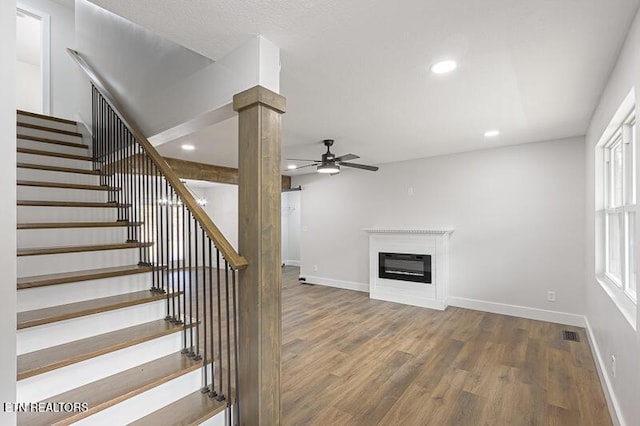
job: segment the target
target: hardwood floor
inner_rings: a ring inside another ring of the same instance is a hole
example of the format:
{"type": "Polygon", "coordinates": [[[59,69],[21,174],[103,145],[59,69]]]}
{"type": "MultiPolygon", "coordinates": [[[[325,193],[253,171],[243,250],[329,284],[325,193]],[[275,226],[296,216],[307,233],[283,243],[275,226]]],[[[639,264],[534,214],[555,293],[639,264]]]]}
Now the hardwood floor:
{"type": "Polygon", "coordinates": [[[373,300],[365,293],[297,283],[298,268],[286,267],[283,271],[282,419],[284,425],[438,425],[473,425],[510,426],[525,425],[602,426],[611,425],[611,421],[584,329],[451,307],[443,312],[373,300]],[[580,343],[563,340],[562,330],[578,331],[580,343]]]}

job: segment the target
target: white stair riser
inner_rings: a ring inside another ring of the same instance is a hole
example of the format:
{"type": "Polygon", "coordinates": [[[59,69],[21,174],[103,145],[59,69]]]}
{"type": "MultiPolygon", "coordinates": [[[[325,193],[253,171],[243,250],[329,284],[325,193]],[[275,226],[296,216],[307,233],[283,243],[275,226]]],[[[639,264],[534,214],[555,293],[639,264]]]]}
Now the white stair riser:
{"type": "Polygon", "coordinates": [[[43,119],[35,117],[31,117],[19,114],[17,116],[17,122],[31,124],[63,130],[77,132],[77,125],[73,124],[62,123],[55,121],[43,119]]]}
{"type": "MultiPolygon", "coordinates": [[[[18,248],[31,247],[78,245],[121,243],[127,241],[127,227],[106,227],[102,228],[66,228],[44,229],[23,229],[17,231],[17,240],[18,248]]],[[[137,231],[139,227],[134,228],[137,231]]]]}
{"type": "Polygon", "coordinates": [[[166,299],[154,302],[96,314],[42,325],[18,330],[17,335],[17,353],[22,354],[58,345],[104,333],[164,318],[166,310],[166,299]]]}
{"type": "Polygon", "coordinates": [[[85,174],[81,173],[72,173],[24,168],[19,167],[17,170],[17,179],[21,180],[44,181],[49,182],[70,183],[77,184],[96,185],[100,184],[100,177],[96,175],[85,174]]]}
{"type": "Polygon", "coordinates": [[[139,260],[139,248],[132,248],[130,249],[124,249],[69,253],[28,256],[19,256],[17,260],[17,269],[19,277],[49,274],[109,267],[137,264],[139,260]]]}
{"type": "Polygon", "coordinates": [[[181,350],[181,333],[173,333],[173,334],[116,351],[22,380],[17,382],[17,402],[32,402],[39,401],[75,388],[109,376],[136,366],[176,352],[181,350]]]}
{"type": "Polygon", "coordinates": [[[17,141],[17,147],[22,148],[34,149],[43,151],[69,154],[87,156],[89,155],[89,151],[86,149],[62,145],[30,140],[26,139],[19,138],[17,141]]]}
{"type": "Polygon", "coordinates": [[[117,209],[112,208],[56,207],[27,206],[18,206],[17,211],[17,220],[21,223],[50,222],[96,221],[117,221],[117,209]]]}
{"type": "MultiPolygon", "coordinates": [[[[228,424],[226,415],[228,414],[227,410],[219,413],[207,420],[200,424],[199,426],[225,426],[228,424]]],[[[232,420],[231,424],[233,424],[233,414],[235,410],[232,408],[229,414],[232,415],[232,420]]]]}
{"type": "Polygon", "coordinates": [[[141,273],[129,275],[76,282],[17,290],[17,308],[19,312],[44,308],[52,306],[76,302],[146,290],[151,289],[153,277],[151,273],[141,273]]]}
{"type": "Polygon", "coordinates": [[[78,136],[63,134],[52,131],[35,129],[27,127],[17,126],[17,134],[20,135],[34,136],[35,137],[55,140],[67,142],[78,143],[83,143],[82,137],[78,136]]]}
{"type": "Polygon", "coordinates": [[[108,191],[94,190],[83,190],[63,188],[38,187],[34,186],[26,186],[18,185],[17,190],[17,199],[22,200],[34,200],[57,201],[76,201],[99,202],[107,202],[109,196],[108,191]]]}
{"type": "Polygon", "coordinates": [[[89,156],[89,150],[82,148],[77,148],[70,146],[56,144],[44,142],[37,141],[33,141],[28,139],[19,139],[17,144],[18,148],[36,149],[40,151],[53,152],[68,154],[89,156]]]}
{"type": "Polygon", "coordinates": [[[92,415],[73,424],[75,425],[92,426],[104,426],[123,425],[128,424],[149,414],[186,396],[199,389],[202,385],[202,376],[201,369],[183,375],[163,384],[149,390],[92,415]]]}
{"type": "Polygon", "coordinates": [[[17,162],[47,165],[92,170],[93,166],[92,161],[63,158],[35,154],[17,153],[17,162]]]}

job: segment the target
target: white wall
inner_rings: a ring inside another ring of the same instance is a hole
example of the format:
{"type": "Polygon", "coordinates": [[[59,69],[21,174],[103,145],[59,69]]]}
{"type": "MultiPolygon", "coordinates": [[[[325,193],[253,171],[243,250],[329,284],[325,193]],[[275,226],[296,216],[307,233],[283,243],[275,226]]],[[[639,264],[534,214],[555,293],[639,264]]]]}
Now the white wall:
{"type": "MultiPolygon", "coordinates": [[[[207,200],[207,204],[204,209],[237,251],[238,233],[238,185],[230,185],[220,184],[209,188],[193,188],[197,194],[207,200]]],[[[299,265],[300,203],[300,193],[296,191],[282,193],[282,261],[287,264],[294,265],[299,265]]]]}
{"type": "MultiPolygon", "coordinates": [[[[235,115],[230,107],[233,95],[261,83],[275,90],[279,90],[279,49],[261,37],[254,38],[241,47],[215,62],[117,15],[105,10],[86,0],[76,0],[77,50],[91,67],[106,81],[110,89],[121,103],[123,108],[147,137],[157,145],[185,135],[235,115]]],[[[81,103],[80,120],[86,123],[90,121],[91,110],[88,101],[91,96],[87,82],[78,88],[81,103]]]]}
{"type": "Polygon", "coordinates": [[[17,60],[16,63],[16,108],[21,110],[40,113],[42,112],[42,84],[40,70],[40,66],[17,60]]]}
{"type": "MultiPolygon", "coordinates": [[[[5,206],[0,212],[0,233],[3,237],[0,246],[0,268],[3,272],[4,285],[0,286],[0,298],[2,305],[0,312],[0,334],[3,340],[0,349],[0,402],[14,402],[16,397],[16,288],[14,284],[16,280],[16,211],[15,207],[16,193],[16,152],[15,75],[16,54],[15,49],[16,31],[15,2],[3,1],[0,5],[0,39],[3,47],[0,51],[0,94],[0,141],[0,167],[3,171],[0,175],[0,183],[5,201],[5,206]]],[[[15,416],[0,409],[0,424],[7,425],[15,424],[15,416]]]]}
{"type": "Polygon", "coordinates": [[[288,265],[298,266],[300,263],[300,220],[301,214],[300,191],[282,192],[281,204],[282,220],[281,224],[282,234],[282,262],[288,265]]]}
{"type": "Polygon", "coordinates": [[[368,235],[361,229],[372,227],[407,228],[456,228],[450,240],[450,295],[456,298],[484,301],[486,310],[500,311],[506,304],[527,307],[523,315],[548,317],[552,320],[581,321],[581,317],[574,315],[546,315],[545,310],[581,315],[584,311],[583,283],[584,279],[584,142],[582,138],[527,144],[381,165],[377,173],[346,169],[336,176],[306,175],[294,178],[293,186],[302,185],[301,274],[325,278],[333,283],[344,282],[346,287],[368,286],[368,235]],[[557,291],[557,303],[547,302],[547,290],[557,291]]]}
{"type": "MultiPolygon", "coordinates": [[[[586,180],[586,314],[601,364],[601,370],[606,376],[606,382],[611,391],[613,401],[621,424],[636,425],[640,416],[640,406],[637,401],[640,390],[640,336],[637,323],[632,326],[625,318],[605,291],[595,279],[595,193],[595,146],[623,100],[634,86],[636,91],[636,115],[640,108],[638,95],[640,90],[640,12],[635,18],[634,22],[590,124],[586,138],[586,180]],[[617,358],[617,376],[613,378],[610,361],[613,354],[617,358]]],[[[636,229],[636,242],[640,237],[640,230],[636,229]]],[[[636,306],[636,318],[640,316],[636,306]]]]}
{"type": "Polygon", "coordinates": [[[66,52],[66,48],[75,46],[75,21],[73,8],[67,7],[50,0],[20,0],[19,3],[50,15],[50,114],[58,117],[72,119],[76,111],[75,98],[75,79],[77,75],[75,66],[66,52]]]}
{"type": "Polygon", "coordinates": [[[221,184],[206,189],[198,188],[194,188],[195,192],[207,200],[207,204],[204,208],[215,224],[227,239],[237,251],[238,245],[238,185],[231,185],[221,184]]]}

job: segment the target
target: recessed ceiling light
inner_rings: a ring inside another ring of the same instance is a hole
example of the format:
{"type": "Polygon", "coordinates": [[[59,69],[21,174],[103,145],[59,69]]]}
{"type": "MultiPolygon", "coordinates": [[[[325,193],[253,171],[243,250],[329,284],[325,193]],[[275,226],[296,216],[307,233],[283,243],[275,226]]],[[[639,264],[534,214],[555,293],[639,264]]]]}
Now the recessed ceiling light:
{"type": "Polygon", "coordinates": [[[189,144],[184,144],[180,146],[182,147],[181,148],[186,151],[191,151],[195,149],[195,147],[193,145],[189,144]]]}
{"type": "Polygon", "coordinates": [[[496,137],[500,135],[500,131],[498,130],[489,130],[484,133],[484,136],[487,138],[491,138],[496,137]]]}
{"type": "Polygon", "coordinates": [[[288,171],[289,170],[293,170],[298,168],[297,167],[295,164],[291,164],[287,166],[288,171]]]}
{"type": "Polygon", "coordinates": [[[431,72],[435,73],[436,74],[443,74],[451,72],[457,68],[457,64],[455,61],[451,60],[444,60],[433,64],[430,68],[431,72]]]}

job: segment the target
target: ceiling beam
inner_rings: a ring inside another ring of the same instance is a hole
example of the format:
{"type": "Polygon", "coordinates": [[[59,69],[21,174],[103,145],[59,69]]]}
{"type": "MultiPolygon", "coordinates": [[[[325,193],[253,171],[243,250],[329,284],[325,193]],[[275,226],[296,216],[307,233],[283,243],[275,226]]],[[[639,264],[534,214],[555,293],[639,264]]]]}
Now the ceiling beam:
{"type": "MultiPolygon", "coordinates": [[[[238,169],[191,161],[168,157],[162,157],[176,174],[181,179],[187,179],[229,184],[238,185],[238,169]]],[[[128,169],[136,173],[146,173],[139,163],[141,154],[136,154],[132,157],[126,158],[105,166],[105,172],[108,173],[113,170],[121,170],[128,169]],[[123,168],[120,163],[127,164],[123,168]]],[[[291,176],[282,175],[281,179],[282,191],[291,190],[291,176]]]]}
{"type": "MultiPolygon", "coordinates": [[[[163,157],[181,179],[189,179],[213,182],[238,185],[238,169],[190,161],[167,157],[163,157]]],[[[291,176],[281,176],[282,190],[287,190],[291,188],[291,176]]]]}

